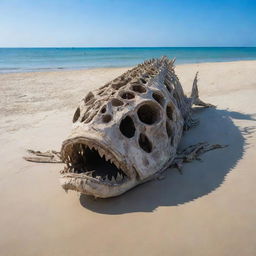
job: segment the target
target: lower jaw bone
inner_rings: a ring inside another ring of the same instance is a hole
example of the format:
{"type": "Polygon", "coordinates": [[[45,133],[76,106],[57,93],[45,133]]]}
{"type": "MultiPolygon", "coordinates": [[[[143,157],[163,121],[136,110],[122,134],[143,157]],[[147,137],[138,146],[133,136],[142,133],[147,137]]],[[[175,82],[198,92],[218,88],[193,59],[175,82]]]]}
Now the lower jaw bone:
{"type": "Polygon", "coordinates": [[[87,179],[75,178],[68,178],[64,176],[60,178],[60,181],[61,185],[65,191],[72,190],[82,193],[82,194],[91,195],[95,197],[103,198],[114,197],[120,195],[139,184],[141,182],[134,178],[135,179],[128,179],[124,182],[120,184],[117,185],[104,183],[99,183],[95,181],[87,179]]]}

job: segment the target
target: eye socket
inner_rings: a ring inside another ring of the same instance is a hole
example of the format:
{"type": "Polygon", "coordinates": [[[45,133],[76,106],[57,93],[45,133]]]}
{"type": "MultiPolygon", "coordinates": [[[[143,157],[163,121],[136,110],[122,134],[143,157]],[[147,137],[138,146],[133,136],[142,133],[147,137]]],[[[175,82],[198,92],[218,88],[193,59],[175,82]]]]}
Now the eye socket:
{"type": "Polygon", "coordinates": [[[130,116],[126,116],[120,123],[120,124],[119,128],[121,132],[124,136],[128,138],[132,138],[134,136],[135,132],[135,126],[133,121],[131,117],[130,116]]]}
{"type": "Polygon", "coordinates": [[[157,104],[152,102],[147,102],[140,106],[137,112],[138,117],[140,121],[146,124],[151,125],[157,122],[160,118],[160,110],[157,104]]]}
{"type": "Polygon", "coordinates": [[[148,153],[152,152],[152,144],[148,138],[145,134],[141,133],[139,137],[139,144],[142,149],[146,152],[148,153]]]}
{"type": "Polygon", "coordinates": [[[78,119],[80,116],[80,108],[78,107],[75,112],[73,118],[73,123],[75,123],[78,119]]]}

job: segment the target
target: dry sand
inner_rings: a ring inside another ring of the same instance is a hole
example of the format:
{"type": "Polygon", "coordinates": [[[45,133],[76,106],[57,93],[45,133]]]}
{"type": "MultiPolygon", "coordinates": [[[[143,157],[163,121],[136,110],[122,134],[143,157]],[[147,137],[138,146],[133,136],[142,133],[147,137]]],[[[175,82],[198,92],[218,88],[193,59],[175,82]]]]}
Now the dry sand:
{"type": "Polygon", "coordinates": [[[222,256],[226,255],[249,256],[256,255],[256,121],[256,61],[244,61],[242,62],[193,64],[177,66],[177,72],[186,92],[190,91],[195,71],[200,71],[199,89],[203,100],[217,105],[218,109],[197,110],[195,114],[202,121],[198,127],[187,132],[182,142],[182,146],[203,141],[214,143],[229,144],[228,148],[209,152],[202,156],[203,162],[194,162],[185,165],[183,176],[173,169],[167,171],[165,179],[144,184],[117,198],[101,200],[93,200],[73,192],[67,194],[60,188],[58,177],[62,164],[40,164],[25,162],[22,158],[27,147],[41,150],[52,149],[59,149],[62,141],[70,131],[73,112],[80,99],[91,89],[99,86],[126,70],[125,68],[12,74],[0,74],[0,86],[1,90],[0,101],[0,153],[1,157],[0,180],[1,209],[0,214],[0,255],[64,255],[171,255],[222,256]]]}

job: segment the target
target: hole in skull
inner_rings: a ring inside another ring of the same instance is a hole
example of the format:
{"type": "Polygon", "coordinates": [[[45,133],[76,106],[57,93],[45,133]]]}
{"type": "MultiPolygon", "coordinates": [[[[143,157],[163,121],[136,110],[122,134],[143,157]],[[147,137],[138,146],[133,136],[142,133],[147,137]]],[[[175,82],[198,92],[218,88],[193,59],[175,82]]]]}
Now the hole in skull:
{"type": "Polygon", "coordinates": [[[141,93],[145,93],[146,91],[145,87],[141,85],[133,85],[132,88],[133,91],[136,92],[141,93]]]}
{"type": "Polygon", "coordinates": [[[170,120],[173,120],[173,105],[170,103],[169,103],[166,108],[166,112],[167,116],[170,120]]]}
{"type": "Polygon", "coordinates": [[[145,152],[150,153],[152,150],[152,144],[146,135],[142,134],[140,134],[139,139],[139,144],[140,146],[145,152]]]}
{"type": "Polygon", "coordinates": [[[132,138],[134,136],[135,132],[135,128],[134,123],[131,117],[130,116],[126,116],[121,122],[119,128],[122,134],[128,138],[132,138]]]}
{"type": "Polygon", "coordinates": [[[91,92],[89,92],[86,97],[85,96],[84,102],[87,103],[93,98],[94,98],[94,94],[91,92]]]}
{"type": "Polygon", "coordinates": [[[172,135],[172,130],[170,125],[168,121],[166,121],[166,130],[168,137],[171,137],[172,135]]]}
{"type": "Polygon", "coordinates": [[[101,113],[105,113],[106,111],[106,106],[103,106],[101,110],[101,113]]]}
{"type": "Polygon", "coordinates": [[[102,119],[103,122],[106,123],[110,122],[112,120],[112,116],[109,114],[107,114],[103,116],[102,119]]]}
{"type": "Polygon", "coordinates": [[[126,85],[127,81],[125,80],[120,80],[115,82],[111,85],[113,89],[118,90],[119,89],[125,85],[126,85]]]}
{"type": "Polygon", "coordinates": [[[144,78],[140,78],[141,82],[144,84],[148,83],[147,82],[144,78]]]}
{"type": "Polygon", "coordinates": [[[131,92],[123,92],[121,95],[122,98],[125,99],[129,99],[127,100],[132,99],[135,97],[133,93],[131,92]]]}
{"type": "Polygon", "coordinates": [[[111,100],[113,101],[111,103],[113,104],[111,105],[117,107],[123,105],[124,103],[120,100],[115,98],[111,100]]]}
{"type": "Polygon", "coordinates": [[[73,123],[77,121],[80,116],[80,108],[77,108],[77,109],[74,114],[73,119],[73,123]]]}
{"type": "Polygon", "coordinates": [[[152,96],[154,99],[155,100],[162,106],[164,106],[165,101],[163,95],[159,92],[154,92],[152,95],[152,96]]]}
{"type": "Polygon", "coordinates": [[[156,123],[160,118],[160,110],[157,104],[152,102],[147,102],[140,106],[137,112],[139,118],[141,122],[145,123],[150,125],[156,123]]]}
{"type": "Polygon", "coordinates": [[[109,180],[113,182],[122,182],[127,175],[122,170],[118,169],[116,165],[118,162],[111,156],[101,148],[96,150],[95,148],[91,149],[84,144],[77,143],[72,145],[67,148],[68,155],[70,160],[68,166],[70,172],[79,173],[83,173],[88,176],[95,178],[101,181],[109,180]],[[98,150],[102,153],[100,155],[98,150]],[[109,159],[108,161],[105,159],[109,159]]]}

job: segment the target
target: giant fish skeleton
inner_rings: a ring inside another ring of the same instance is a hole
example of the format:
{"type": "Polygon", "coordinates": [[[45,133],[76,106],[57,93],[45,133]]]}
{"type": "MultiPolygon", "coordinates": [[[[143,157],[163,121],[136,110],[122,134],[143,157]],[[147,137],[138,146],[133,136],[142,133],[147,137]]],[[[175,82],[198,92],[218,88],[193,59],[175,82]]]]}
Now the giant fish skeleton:
{"type": "Polygon", "coordinates": [[[26,157],[25,160],[41,162],[63,162],[67,164],[61,172],[60,183],[65,190],[73,190],[97,197],[104,198],[117,196],[140,184],[152,179],[172,165],[180,168],[182,162],[190,161],[197,158],[200,154],[209,150],[222,147],[220,144],[212,145],[201,143],[192,146],[177,155],[177,149],[184,131],[199,123],[191,118],[193,104],[205,107],[213,107],[213,105],[205,103],[198,98],[197,75],[194,80],[190,97],[185,96],[179,80],[174,71],[174,60],[169,60],[166,56],[159,59],[153,59],[146,61],[121,75],[98,89],[88,93],[86,97],[81,101],[73,117],[73,128],[70,136],[63,142],[61,152],[50,151],[45,153],[38,151],[28,151],[36,156],[26,157]]]}

